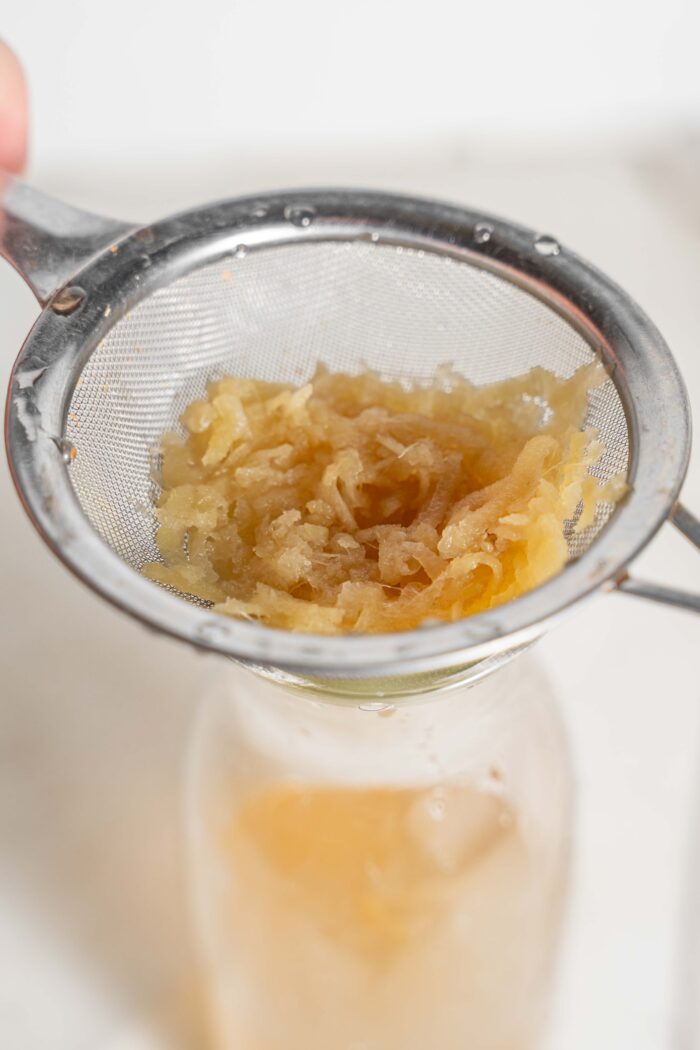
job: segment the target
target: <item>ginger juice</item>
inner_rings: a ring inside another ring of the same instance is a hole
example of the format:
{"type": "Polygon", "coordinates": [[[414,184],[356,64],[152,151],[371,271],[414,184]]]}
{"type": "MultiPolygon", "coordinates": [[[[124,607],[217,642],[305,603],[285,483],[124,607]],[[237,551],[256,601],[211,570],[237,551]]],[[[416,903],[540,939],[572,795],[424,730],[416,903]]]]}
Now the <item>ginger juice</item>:
{"type": "Polygon", "coordinates": [[[364,710],[301,697],[245,676],[235,696],[219,695],[202,714],[190,768],[188,800],[195,917],[205,974],[213,1046],[218,1050],[452,1050],[530,1050],[536,1046],[545,1016],[566,875],[569,794],[565,756],[555,715],[543,688],[527,687],[507,670],[471,689],[394,709],[364,710]]]}

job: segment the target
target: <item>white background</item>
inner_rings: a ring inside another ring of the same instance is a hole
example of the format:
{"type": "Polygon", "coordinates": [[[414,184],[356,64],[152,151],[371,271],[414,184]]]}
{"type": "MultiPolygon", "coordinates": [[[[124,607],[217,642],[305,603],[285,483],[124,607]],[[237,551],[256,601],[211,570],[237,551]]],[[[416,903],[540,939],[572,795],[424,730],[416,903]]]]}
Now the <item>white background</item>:
{"type": "Polygon", "coordinates": [[[152,163],[163,158],[203,162],[213,154],[236,155],[258,147],[270,152],[374,144],[419,143],[474,135],[526,137],[562,134],[573,140],[602,129],[626,135],[670,122],[695,121],[700,103],[696,48],[700,29],[700,8],[691,0],[591,0],[577,5],[566,0],[389,2],[358,0],[353,2],[256,0],[124,0],[116,5],[99,0],[46,4],[35,0],[4,0],[0,31],[20,49],[32,71],[36,127],[35,146],[37,163],[152,163]]]}
{"type": "MultiPolygon", "coordinates": [[[[290,184],[362,184],[453,198],[555,233],[622,283],[650,313],[670,342],[700,412],[700,182],[698,40],[700,10],[695,2],[588,2],[382,4],[173,2],[69,3],[4,0],[0,29],[29,68],[33,106],[32,181],[72,201],[128,218],[148,218],[213,197],[290,184]]],[[[0,473],[3,542],[0,557],[0,1040],[13,1050],[202,1048],[192,1033],[194,991],[186,930],[178,833],[180,760],[202,675],[217,674],[219,665],[151,636],[105,607],[62,570],[29,530],[3,467],[0,473]]],[[[700,801],[698,623],[690,616],[611,595],[592,603],[538,646],[539,659],[558,689],[573,744],[579,799],[574,888],[551,1050],[689,1050],[700,1042],[682,1041],[689,941],[700,888],[690,856],[700,801]]],[[[638,562],[639,574],[699,588],[700,572],[690,547],[667,528],[638,562]]],[[[5,373],[37,310],[18,277],[5,267],[0,270],[0,335],[5,373]]],[[[700,510],[700,467],[695,456],[685,492],[688,504],[700,510]]]]}

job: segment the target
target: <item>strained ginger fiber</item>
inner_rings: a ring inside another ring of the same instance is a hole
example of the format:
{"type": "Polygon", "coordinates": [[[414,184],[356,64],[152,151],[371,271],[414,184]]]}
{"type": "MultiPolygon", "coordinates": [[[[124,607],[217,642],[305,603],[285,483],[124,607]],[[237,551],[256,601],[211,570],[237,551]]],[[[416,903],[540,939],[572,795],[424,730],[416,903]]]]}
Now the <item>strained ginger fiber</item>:
{"type": "Polygon", "coordinates": [[[477,387],[444,367],[430,384],[387,382],[370,371],[348,376],[319,367],[311,380],[301,387],[229,376],[209,385],[205,399],[190,404],[182,418],[186,436],[166,435],[162,447],[162,492],[157,509],[157,543],[163,561],[145,566],[149,578],[212,603],[216,612],[285,629],[328,634],[406,630],[429,620],[454,621],[508,601],[546,581],[563,567],[569,555],[563,526],[577,515],[577,530],[592,524],[600,501],[615,502],[626,489],[621,477],[602,485],[588,472],[604,451],[593,429],[583,429],[590,391],[608,378],[597,360],[564,380],[540,368],[502,382],[477,387]]]}

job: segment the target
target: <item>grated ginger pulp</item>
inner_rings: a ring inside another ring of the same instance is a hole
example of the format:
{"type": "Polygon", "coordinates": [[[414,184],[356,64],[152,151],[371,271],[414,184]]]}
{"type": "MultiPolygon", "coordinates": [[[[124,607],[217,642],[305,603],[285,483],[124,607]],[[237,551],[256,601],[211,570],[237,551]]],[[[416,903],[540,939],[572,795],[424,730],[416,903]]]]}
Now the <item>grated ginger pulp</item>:
{"type": "Polygon", "coordinates": [[[209,385],[206,398],[189,405],[182,418],[187,436],[167,435],[162,444],[162,491],[157,509],[157,544],[163,561],[145,566],[147,577],[213,604],[216,612],[281,628],[326,634],[406,630],[428,620],[453,621],[508,601],[546,581],[563,567],[569,555],[563,526],[575,516],[579,531],[593,523],[599,501],[615,502],[626,489],[621,477],[602,485],[589,472],[604,450],[593,429],[583,429],[590,391],[608,378],[597,360],[564,380],[540,368],[502,382],[478,387],[443,367],[430,385],[389,383],[370,371],[350,376],[318,368],[311,381],[301,387],[229,376],[209,385]]]}

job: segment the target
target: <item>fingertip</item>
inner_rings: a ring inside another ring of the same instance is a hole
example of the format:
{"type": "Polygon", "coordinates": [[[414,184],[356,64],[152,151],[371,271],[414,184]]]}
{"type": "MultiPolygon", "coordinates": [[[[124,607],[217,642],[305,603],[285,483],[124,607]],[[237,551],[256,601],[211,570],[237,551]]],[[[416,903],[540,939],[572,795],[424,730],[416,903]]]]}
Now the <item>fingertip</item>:
{"type": "Polygon", "coordinates": [[[0,168],[15,173],[21,172],[26,165],[28,146],[28,95],[26,82],[21,64],[10,47],[0,39],[0,168]]]}

